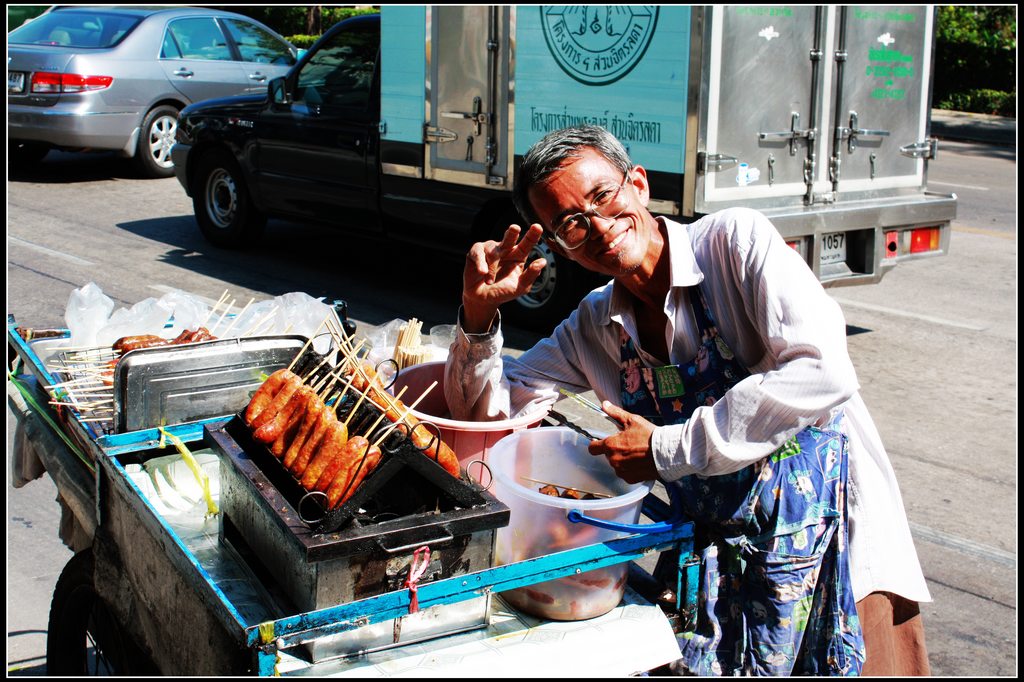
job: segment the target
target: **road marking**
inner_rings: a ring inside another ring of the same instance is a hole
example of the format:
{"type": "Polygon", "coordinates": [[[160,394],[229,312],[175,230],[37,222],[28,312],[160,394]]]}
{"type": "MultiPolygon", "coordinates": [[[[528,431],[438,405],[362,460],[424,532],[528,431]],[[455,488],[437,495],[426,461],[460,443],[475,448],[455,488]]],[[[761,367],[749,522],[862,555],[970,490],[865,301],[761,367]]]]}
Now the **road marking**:
{"type": "Polygon", "coordinates": [[[78,265],[87,266],[94,266],[95,263],[58,251],[53,250],[43,246],[15,237],[8,236],[8,240],[21,245],[32,250],[68,261],[78,265]]]}
{"type": "Polygon", "coordinates": [[[997,563],[1012,567],[1017,566],[1016,554],[1007,551],[974,542],[911,522],[909,524],[913,535],[919,539],[937,544],[965,553],[981,557],[997,563]]]}
{"type": "Polygon", "coordinates": [[[832,296],[834,300],[842,305],[908,318],[916,319],[937,324],[975,331],[983,331],[987,329],[987,326],[982,326],[949,320],[942,318],[910,312],[883,306],[868,303],[864,303],[843,298],[832,296]]]}
{"type": "Polygon", "coordinates": [[[1006,239],[1016,241],[1016,233],[1014,232],[998,231],[982,228],[967,227],[961,226],[951,228],[956,232],[960,232],[978,234],[1006,239]]]}
{"type": "Polygon", "coordinates": [[[982,191],[989,191],[989,188],[985,187],[969,185],[958,183],[952,183],[940,182],[932,180],[929,180],[927,184],[930,186],[935,185],[955,187],[966,189],[970,189],[982,191]]]}

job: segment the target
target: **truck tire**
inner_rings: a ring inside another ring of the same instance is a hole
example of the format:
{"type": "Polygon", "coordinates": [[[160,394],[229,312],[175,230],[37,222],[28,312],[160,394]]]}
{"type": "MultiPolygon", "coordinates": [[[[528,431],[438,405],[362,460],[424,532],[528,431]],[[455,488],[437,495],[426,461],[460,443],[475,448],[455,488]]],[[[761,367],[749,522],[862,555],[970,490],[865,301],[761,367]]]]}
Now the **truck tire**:
{"type": "Polygon", "coordinates": [[[168,105],[160,105],[149,111],[143,120],[134,158],[135,165],[143,176],[149,178],[165,178],[174,176],[174,167],[171,157],[171,148],[174,144],[177,127],[178,111],[175,107],[168,105]]]}
{"type": "Polygon", "coordinates": [[[154,667],[114,617],[113,613],[95,591],[93,580],[94,559],[91,549],[86,549],[73,556],[63,569],[55,588],[49,615],[46,658],[47,676],[74,676],[87,675],[132,674],[142,675],[154,673],[154,667]]]}
{"type": "Polygon", "coordinates": [[[240,168],[233,158],[225,152],[218,150],[205,154],[199,161],[192,183],[192,196],[194,212],[202,234],[212,244],[219,247],[235,249],[244,249],[256,243],[263,232],[266,224],[266,217],[253,204],[240,168]]]}

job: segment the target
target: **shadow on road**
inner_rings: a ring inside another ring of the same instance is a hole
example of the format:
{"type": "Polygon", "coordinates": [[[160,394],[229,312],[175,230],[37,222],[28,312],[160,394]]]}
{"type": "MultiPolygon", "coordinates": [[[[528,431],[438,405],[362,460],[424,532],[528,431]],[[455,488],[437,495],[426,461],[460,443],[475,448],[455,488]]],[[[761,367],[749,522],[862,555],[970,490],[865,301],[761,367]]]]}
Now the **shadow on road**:
{"type": "MultiPolygon", "coordinates": [[[[396,318],[421,320],[425,329],[437,324],[454,323],[461,297],[462,259],[406,245],[397,246],[378,239],[356,236],[327,227],[276,220],[269,221],[265,236],[246,250],[230,250],[212,246],[201,236],[192,214],[118,223],[117,228],[167,245],[167,249],[160,258],[162,262],[242,288],[265,293],[268,298],[297,291],[330,301],[337,299],[346,300],[351,318],[375,325],[384,324],[396,318]]],[[[505,330],[506,343],[511,347],[525,349],[544,336],[509,325],[505,330]]]]}

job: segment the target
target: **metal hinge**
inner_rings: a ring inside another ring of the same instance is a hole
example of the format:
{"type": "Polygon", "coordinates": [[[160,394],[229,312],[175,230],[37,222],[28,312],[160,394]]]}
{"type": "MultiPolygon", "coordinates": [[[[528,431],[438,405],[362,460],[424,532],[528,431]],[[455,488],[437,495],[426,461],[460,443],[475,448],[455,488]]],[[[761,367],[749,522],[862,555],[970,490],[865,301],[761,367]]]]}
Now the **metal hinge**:
{"type": "Polygon", "coordinates": [[[803,129],[799,129],[800,114],[797,112],[791,112],[791,128],[789,131],[767,132],[758,132],[758,140],[789,140],[789,149],[791,157],[796,155],[796,141],[801,138],[805,138],[810,142],[816,138],[817,128],[803,129]]]}
{"type": "Polygon", "coordinates": [[[924,141],[911,144],[900,147],[900,153],[905,156],[912,158],[922,158],[932,160],[936,158],[937,148],[937,138],[928,138],[924,141]]]}
{"type": "Polygon", "coordinates": [[[697,159],[697,172],[701,174],[709,172],[716,172],[734,167],[739,162],[738,158],[722,154],[702,152],[698,152],[697,159]]]}
{"type": "Polygon", "coordinates": [[[435,142],[452,142],[457,140],[459,136],[456,132],[443,128],[424,125],[424,143],[435,142]]]}

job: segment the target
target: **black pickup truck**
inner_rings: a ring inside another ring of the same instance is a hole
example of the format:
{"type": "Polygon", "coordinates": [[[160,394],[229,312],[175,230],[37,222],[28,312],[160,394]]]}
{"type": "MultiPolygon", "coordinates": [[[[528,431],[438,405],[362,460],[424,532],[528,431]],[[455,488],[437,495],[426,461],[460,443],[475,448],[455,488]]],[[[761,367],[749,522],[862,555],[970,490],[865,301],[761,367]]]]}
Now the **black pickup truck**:
{"type": "MultiPolygon", "coordinates": [[[[507,186],[494,189],[384,173],[382,164],[423,166],[424,147],[382,140],[380,117],[380,15],[365,15],[342,21],[321,38],[285,77],[270,82],[267,94],[215,99],[190,105],[181,112],[173,154],[176,176],[192,200],[198,226],[207,240],[218,247],[244,248],[259,239],[269,217],[326,223],[344,229],[428,248],[440,255],[452,255],[452,267],[458,268],[472,242],[498,237],[510,223],[520,223],[507,186]]],[[[558,257],[542,244],[534,255],[547,257],[549,265],[531,292],[505,308],[506,318],[537,330],[549,329],[576,305],[584,292],[599,282],[576,264],[558,257]]]]}

